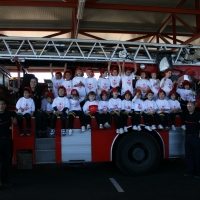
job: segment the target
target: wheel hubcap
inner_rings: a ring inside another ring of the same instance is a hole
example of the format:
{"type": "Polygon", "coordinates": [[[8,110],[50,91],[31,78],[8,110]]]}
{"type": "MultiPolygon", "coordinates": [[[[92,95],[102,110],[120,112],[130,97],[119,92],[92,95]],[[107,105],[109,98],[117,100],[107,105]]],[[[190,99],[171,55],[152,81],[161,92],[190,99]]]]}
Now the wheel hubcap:
{"type": "Polygon", "coordinates": [[[133,158],[137,161],[140,161],[144,159],[145,155],[145,153],[143,149],[141,148],[135,148],[132,153],[133,158]]]}

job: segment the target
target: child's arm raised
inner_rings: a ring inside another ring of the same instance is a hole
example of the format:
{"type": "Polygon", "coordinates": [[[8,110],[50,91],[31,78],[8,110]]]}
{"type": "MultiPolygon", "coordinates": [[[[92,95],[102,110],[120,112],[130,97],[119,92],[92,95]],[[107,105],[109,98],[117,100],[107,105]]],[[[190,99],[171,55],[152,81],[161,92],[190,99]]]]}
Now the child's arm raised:
{"type": "MultiPolygon", "coordinates": [[[[67,63],[65,63],[64,68],[64,72],[66,71],[67,67],[67,63]]],[[[63,74],[64,74],[65,73],[63,73],[63,74]]]]}
{"type": "Polygon", "coordinates": [[[110,75],[110,71],[111,59],[108,63],[108,77],[110,75]]]}
{"type": "MultiPolygon", "coordinates": [[[[124,74],[125,72],[125,60],[123,60],[121,72],[121,74],[124,74]]],[[[119,67],[119,75],[120,73],[120,67],[121,69],[120,64],[118,60],[117,63],[119,67]]]]}
{"type": "MultiPolygon", "coordinates": [[[[121,66],[119,61],[117,61],[118,66],[119,70],[119,74],[121,77],[122,69],[121,71],[121,66]]],[[[125,64],[124,60],[123,63],[122,65],[125,66],[123,64],[125,64]]]]}
{"type": "Polygon", "coordinates": [[[134,67],[134,73],[133,71],[134,75],[137,73],[137,65],[135,61],[133,61],[134,67]]]}
{"type": "Polygon", "coordinates": [[[49,68],[50,66],[50,71],[53,79],[53,72],[52,67],[52,63],[50,63],[49,68]]]}

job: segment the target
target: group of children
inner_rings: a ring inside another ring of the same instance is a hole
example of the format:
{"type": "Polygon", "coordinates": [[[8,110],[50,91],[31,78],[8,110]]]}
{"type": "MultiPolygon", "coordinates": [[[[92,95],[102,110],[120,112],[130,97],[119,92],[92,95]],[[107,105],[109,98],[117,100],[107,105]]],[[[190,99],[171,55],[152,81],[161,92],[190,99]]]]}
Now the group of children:
{"type": "MultiPolygon", "coordinates": [[[[132,119],[132,129],[140,131],[141,129],[140,124],[141,116],[143,116],[145,123],[145,128],[150,131],[156,129],[155,121],[158,129],[168,129],[168,122],[170,118],[171,120],[172,129],[175,130],[175,119],[176,115],[180,115],[182,122],[182,128],[185,129],[183,113],[179,101],[176,100],[177,93],[180,94],[183,104],[187,101],[194,101],[193,97],[190,89],[192,85],[189,81],[184,81],[182,84],[184,88],[182,89],[178,88],[175,92],[174,84],[171,80],[172,70],[169,68],[165,70],[163,79],[160,81],[157,77],[156,71],[151,71],[151,77],[148,81],[146,71],[140,71],[140,77],[136,82],[134,91],[133,84],[133,79],[136,77],[137,67],[134,61],[134,70],[130,67],[125,68],[125,63],[123,60],[122,69],[119,62],[117,62],[118,68],[114,67],[110,69],[111,61],[108,65],[108,69],[102,68],[100,71],[100,76],[98,82],[94,76],[94,71],[90,66],[86,70],[87,78],[83,78],[84,72],[81,67],[76,67],[74,79],[72,77],[72,71],[65,68],[63,78],[61,72],[56,72],[54,77],[52,77],[53,89],[53,93],[47,90],[43,92],[44,99],[42,101],[42,107],[41,112],[45,113],[44,120],[50,119],[51,136],[55,134],[55,128],[57,117],[60,116],[62,125],[61,134],[66,136],[66,119],[68,115],[69,120],[68,125],[69,135],[73,134],[73,125],[75,117],[79,116],[82,131],[84,131],[91,128],[91,118],[93,115],[96,119],[100,129],[106,128],[110,128],[112,118],[114,119],[116,126],[116,133],[121,134],[128,131],[127,128],[127,122],[129,115],[132,119]]],[[[21,121],[23,115],[27,121],[27,135],[30,135],[30,126],[29,119],[35,109],[31,99],[27,93],[30,93],[27,88],[24,88],[24,97],[17,102],[18,116],[18,120],[21,121]],[[22,104],[27,106],[27,109],[22,106],[22,104]]],[[[19,122],[20,135],[23,135],[22,126],[19,122]]],[[[52,73],[52,69],[50,65],[51,71],[52,73]]]]}

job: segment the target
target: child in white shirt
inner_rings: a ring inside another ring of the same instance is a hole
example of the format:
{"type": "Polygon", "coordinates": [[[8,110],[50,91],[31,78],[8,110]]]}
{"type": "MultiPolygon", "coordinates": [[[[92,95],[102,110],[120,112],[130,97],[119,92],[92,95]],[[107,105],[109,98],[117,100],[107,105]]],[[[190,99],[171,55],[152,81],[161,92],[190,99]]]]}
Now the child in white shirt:
{"type": "Polygon", "coordinates": [[[71,97],[69,99],[70,104],[69,115],[68,113],[69,119],[69,134],[70,136],[73,132],[73,128],[74,120],[76,117],[77,116],[79,116],[79,118],[81,126],[81,131],[84,132],[85,130],[85,122],[84,117],[85,117],[80,105],[81,99],[79,96],[79,94],[77,90],[76,89],[72,89],[71,92],[71,97]]]}
{"type": "Polygon", "coordinates": [[[141,131],[141,127],[140,125],[141,121],[141,117],[144,110],[144,103],[142,99],[141,101],[142,94],[141,90],[137,89],[136,91],[135,89],[135,95],[133,99],[132,100],[132,108],[134,111],[133,110],[132,123],[133,121],[132,127],[133,125],[132,129],[135,130],[141,131]]]}
{"type": "Polygon", "coordinates": [[[66,69],[64,72],[63,78],[64,76],[64,81],[62,83],[62,87],[63,85],[66,89],[66,94],[67,98],[70,98],[72,87],[73,89],[72,78],[72,71],[70,69],[66,69]]]}
{"type": "Polygon", "coordinates": [[[83,112],[84,112],[86,116],[85,115],[86,119],[87,129],[90,129],[91,127],[91,120],[92,116],[96,116],[95,117],[100,129],[104,129],[103,128],[102,120],[99,113],[98,101],[94,100],[96,99],[96,93],[92,91],[88,93],[88,99],[85,103],[83,107],[83,112]]]}
{"type": "Polygon", "coordinates": [[[97,81],[95,77],[94,78],[94,73],[92,68],[91,67],[87,67],[89,68],[86,68],[86,73],[87,75],[85,89],[86,87],[86,94],[87,94],[92,91],[96,93],[94,94],[97,94],[97,81]]]}
{"type": "Polygon", "coordinates": [[[26,122],[26,132],[27,136],[31,136],[31,130],[30,132],[31,126],[31,119],[35,110],[35,106],[34,102],[32,98],[30,98],[31,90],[31,88],[27,87],[26,86],[23,90],[23,93],[24,97],[22,97],[18,100],[16,105],[17,113],[17,119],[20,135],[21,136],[25,135],[24,134],[23,127],[23,117],[25,118],[26,122]]]}
{"type": "Polygon", "coordinates": [[[156,102],[158,109],[156,115],[156,120],[158,125],[158,129],[169,129],[168,125],[169,117],[169,113],[170,107],[169,103],[165,98],[166,94],[164,90],[162,89],[161,88],[158,92],[158,100],[157,98],[156,102]]]}
{"type": "Polygon", "coordinates": [[[98,91],[97,89],[98,93],[97,91],[98,95],[99,98],[101,93],[104,89],[108,94],[109,97],[110,85],[110,80],[107,78],[106,77],[108,76],[108,72],[107,69],[103,68],[100,70],[100,76],[97,83],[98,91]]]}
{"type": "Polygon", "coordinates": [[[81,107],[83,106],[85,98],[86,98],[86,88],[85,90],[86,83],[86,79],[83,77],[84,73],[83,69],[80,66],[76,68],[75,72],[75,76],[72,81],[73,87],[74,90],[75,88],[78,92],[81,98],[82,97],[83,97],[83,101],[81,103],[81,107]]]}
{"type": "MultiPolygon", "coordinates": [[[[124,132],[128,132],[127,125],[128,117],[131,116],[132,118],[133,119],[132,115],[133,115],[132,105],[131,96],[132,98],[132,94],[128,89],[126,92],[125,90],[124,96],[124,100],[122,100],[122,116],[123,120],[124,132]]],[[[132,121],[133,124],[133,120],[132,121]]]]}
{"type": "Polygon", "coordinates": [[[171,126],[172,130],[176,130],[175,125],[175,121],[176,115],[179,115],[181,119],[182,124],[181,128],[184,130],[186,130],[185,125],[184,117],[183,112],[181,109],[180,104],[176,99],[176,92],[173,90],[171,90],[169,94],[170,99],[168,100],[170,107],[170,116],[172,127],[171,126]]]}
{"type": "Polygon", "coordinates": [[[102,122],[105,128],[110,128],[111,121],[111,117],[109,112],[108,101],[108,94],[106,90],[102,90],[100,96],[100,100],[98,105],[99,107],[99,112],[102,119],[102,122]]]}
{"type": "Polygon", "coordinates": [[[155,114],[157,110],[157,106],[156,103],[153,99],[154,94],[152,90],[148,90],[146,93],[146,95],[147,99],[144,102],[144,110],[143,115],[145,123],[146,124],[145,129],[149,130],[150,131],[155,130],[156,128],[156,126],[154,124],[155,119],[153,118],[155,118],[155,114]]]}
{"type": "Polygon", "coordinates": [[[118,88],[113,88],[111,92],[111,94],[113,97],[109,99],[109,105],[110,113],[114,120],[117,128],[116,131],[117,134],[121,134],[124,133],[123,126],[123,119],[121,113],[122,106],[121,104],[121,100],[122,99],[118,98],[118,94],[119,92],[118,88]]]}
{"type": "Polygon", "coordinates": [[[150,88],[154,94],[153,99],[153,100],[157,100],[158,99],[158,95],[157,95],[160,88],[160,81],[161,80],[157,79],[157,72],[154,70],[152,70],[151,73],[151,78],[149,79],[151,88],[150,88]]]}
{"type": "Polygon", "coordinates": [[[58,97],[55,98],[53,102],[52,106],[54,110],[54,114],[52,115],[50,128],[51,128],[50,136],[51,135],[52,137],[55,133],[55,127],[58,115],[61,119],[61,127],[62,125],[61,132],[62,136],[65,136],[66,134],[66,124],[67,112],[70,107],[70,104],[68,98],[66,96],[66,90],[64,86],[60,86],[58,89],[58,97]]]}
{"type": "Polygon", "coordinates": [[[128,89],[131,93],[132,96],[133,94],[133,80],[135,77],[136,72],[137,74],[137,66],[135,62],[133,60],[134,68],[134,72],[132,72],[132,68],[123,66],[125,65],[125,61],[123,61],[122,68],[121,76],[122,84],[121,95],[125,95],[124,94],[128,89]]]}
{"type": "Polygon", "coordinates": [[[64,80],[62,77],[62,73],[60,72],[55,72],[55,76],[53,75],[52,64],[51,62],[50,67],[50,69],[52,77],[51,80],[53,84],[53,90],[52,90],[54,94],[54,97],[57,97],[58,95],[58,87],[62,85],[62,83],[64,80]]]}
{"type": "Polygon", "coordinates": [[[195,97],[194,94],[191,89],[193,84],[190,82],[186,80],[185,80],[182,82],[183,88],[179,88],[175,91],[180,95],[181,99],[181,108],[184,110],[188,109],[187,108],[187,103],[189,102],[193,102],[195,101],[195,97]]]}

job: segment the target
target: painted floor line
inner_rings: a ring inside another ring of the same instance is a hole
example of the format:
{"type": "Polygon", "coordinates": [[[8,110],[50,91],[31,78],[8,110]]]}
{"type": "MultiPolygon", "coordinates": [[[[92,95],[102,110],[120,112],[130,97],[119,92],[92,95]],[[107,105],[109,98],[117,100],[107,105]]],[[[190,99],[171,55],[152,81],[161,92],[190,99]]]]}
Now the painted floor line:
{"type": "Polygon", "coordinates": [[[124,191],[114,178],[109,178],[113,185],[114,185],[118,192],[124,192],[124,191]]]}

